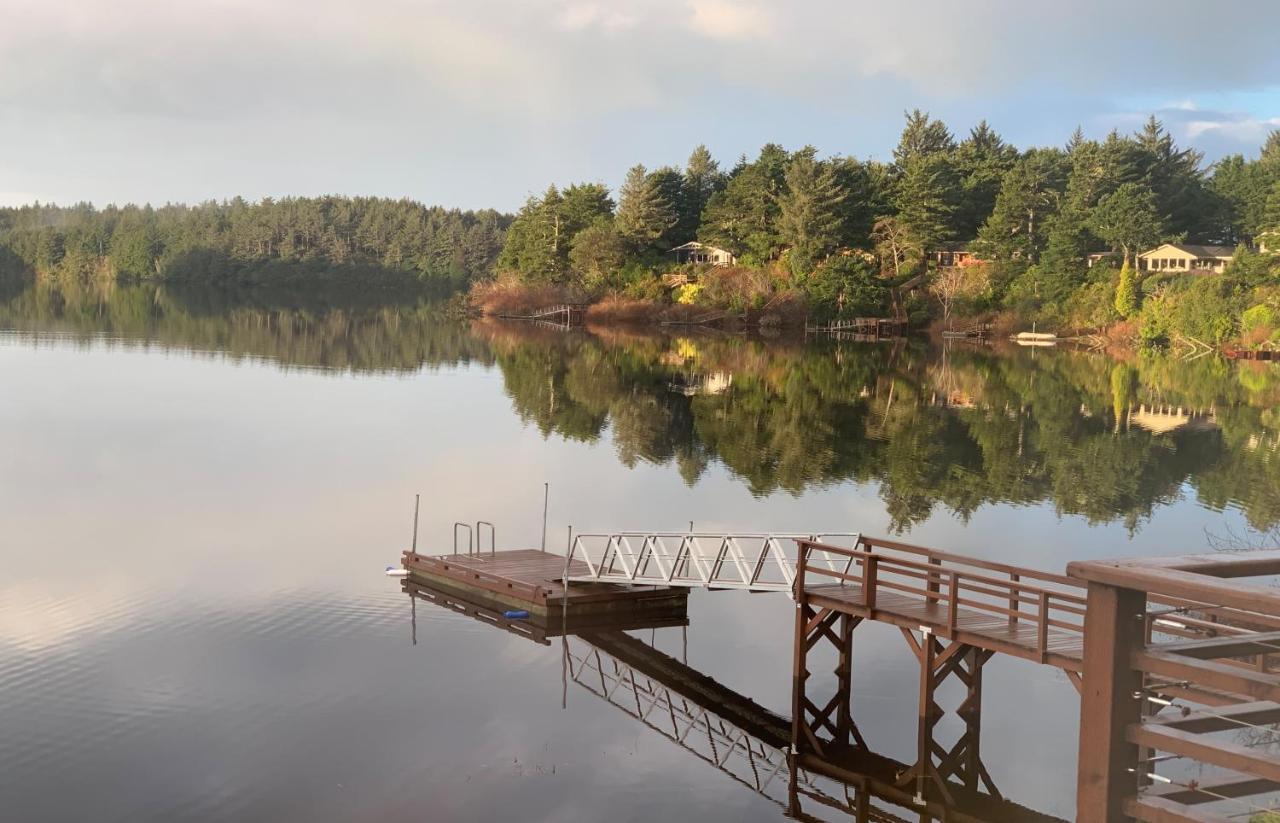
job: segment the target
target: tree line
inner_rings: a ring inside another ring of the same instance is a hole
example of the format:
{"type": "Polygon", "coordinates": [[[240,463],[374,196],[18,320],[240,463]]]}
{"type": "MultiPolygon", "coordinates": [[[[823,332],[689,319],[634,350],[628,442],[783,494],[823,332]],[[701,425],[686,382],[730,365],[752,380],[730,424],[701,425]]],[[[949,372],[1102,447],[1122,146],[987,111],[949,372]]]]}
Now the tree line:
{"type": "MultiPolygon", "coordinates": [[[[745,299],[792,292],[815,302],[859,311],[886,303],[889,284],[929,271],[930,254],[947,241],[961,241],[985,263],[979,277],[954,283],[977,308],[1014,310],[1023,316],[1060,309],[1073,299],[1079,314],[1098,321],[1115,319],[1115,268],[1160,241],[1237,246],[1280,228],[1280,131],[1271,134],[1255,160],[1234,154],[1208,166],[1200,152],[1180,146],[1155,117],[1132,136],[1114,131],[1101,140],[1086,139],[1079,129],[1061,146],[1018,150],[982,121],[959,140],[942,121],[918,110],[910,112],[891,162],[819,155],[812,145],[793,151],[768,143],[753,160],[744,156],[726,172],[703,146],[696,148],[683,168],[633,166],[614,197],[601,183],[579,183],[530,197],[513,222],[497,264],[498,272],[530,283],[557,283],[587,291],[620,290],[636,296],[653,296],[656,273],[672,267],[669,249],[694,239],[735,253],[742,267],[766,272],[770,286],[745,299]],[[1113,254],[1096,272],[1090,264],[1099,251],[1113,254]],[[1104,278],[1108,287],[1080,294],[1104,278]]],[[[1263,279],[1277,275],[1272,261],[1261,267],[1263,279]]]]}
{"type": "Polygon", "coordinates": [[[7,250],[11,266],[22,266],[47,274],[82,277],[106,274],[132,278],[206,281],[276,279],[302,272],[357,272],[365,276],[380,273],[411,275],[425,279],[464,282],[488,275],[500,251],[510,217],[494,210],[466,211],[423,205],[409,199],[327,197],[250,201],[239,198],[196,205],[132,206],[96,208],[87,202],[68,207],[37,204],[0,210],[0,246],[7,250]]]}

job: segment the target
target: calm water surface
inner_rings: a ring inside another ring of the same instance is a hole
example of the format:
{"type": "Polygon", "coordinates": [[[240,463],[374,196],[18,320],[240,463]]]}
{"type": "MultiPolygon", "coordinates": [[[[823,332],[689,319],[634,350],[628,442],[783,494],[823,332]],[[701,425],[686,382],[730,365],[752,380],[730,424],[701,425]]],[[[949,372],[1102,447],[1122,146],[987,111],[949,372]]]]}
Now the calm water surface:
{"type": "MultiPolygon", "coordinates": [[[[382,575],[409,541],[413,494],[423,493],[422,545],[444,551],[453,521],[495,520],[503,547],[538,545],[543,481],[551,483],[551,545],[559,551],[566,529],[726,530],[863,531],[1059,572],[1069,559],[1205,550],[1209,534],[1271,529],[1280,518],[1280,369],[1215,361],[1115,360],[1086,353],[753,340],[726,336],[579,332],[445,320],[436,302],[387,295],[243,293],[7,286],[0,301],[0,819],[28,821],[249,820],[781,820],[782,809],[575,683],[563,684],[560,642],[545,647],[420,602],[413,610],[398,581],[382,575]]],[[[996,657],[987,668],[982,755],[1005,795],[1062,818],[1073,814],[1077,696],[1064,677],[1050,669],[996,657]]],[[[689,627],[642,632],[645,639],[770,708],[789,714],[791,605],[784,597],[694,592],[689,627]]],[[[913,759],[916,662],[895,629],[860,627],[854,677],[854,715],[872,745],[887,756],[913,759]]]]}

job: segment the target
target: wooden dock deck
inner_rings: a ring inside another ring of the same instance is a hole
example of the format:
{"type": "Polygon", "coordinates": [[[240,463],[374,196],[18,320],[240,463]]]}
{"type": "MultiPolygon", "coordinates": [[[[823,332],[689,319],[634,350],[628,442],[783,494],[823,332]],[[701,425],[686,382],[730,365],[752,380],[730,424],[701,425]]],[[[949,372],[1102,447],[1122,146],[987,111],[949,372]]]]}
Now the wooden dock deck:
{"type": "Polygon", "coordinates": [[[457,588],[410,577],[402,580],[402,590],[416,601],[421,601],[472,619],[542,645],[550,645],[552,639],[565,635],[578,635],[586,633],[618,633],[637,630],[687,626],[689,622],[683,600],[666,607],[623,611],[619,613],[599,612],[580,613],[571,608],[566,614],[549,615],[532,613],[526,618],[513,618],[506,616],[512,605],[497,600],[484,591],[463,592],[457,588]]]}
{"type": "MultiPolygon", "coordinates": [[[[934,633],[971,646],[1036,662],[1041,662],[1072,672],[1079,672],[1083,666],[1083,634],[1077,631],[1048,626],[1043,653],[1040,644],[1040,627],[1034,617],[1016,619],[958,605],[953,615],[947,603],[906,594],[882,593],[876,598],[873,619],[910,630],[926,627],[934,633]]],[[[865,617],[872,617],[872,611],[864,607],[865,597],[861,585],[855,583],[847,585],[829,584],[807,586],[805,592],[808,602],[818,607],[865,617]]]]}
{"type": "MultiPolygon", "coordinates": [[[[466,595],[481,595],[490,603],[527,611],[540,617],[559,616],[564,608],[572,615],[601,614],[684,614],[688,593],[686,589],[646,585],[630,587],[607,583],[572,584],[567,590],[561,579],[567,570],[563,556],[530,549],[433,556],[406,551],[403,556],[403,564],[410,577],[466,595]]],[[[569,565],[569,573],[583,573],[586,565],[574,560],[569,565]]]]}

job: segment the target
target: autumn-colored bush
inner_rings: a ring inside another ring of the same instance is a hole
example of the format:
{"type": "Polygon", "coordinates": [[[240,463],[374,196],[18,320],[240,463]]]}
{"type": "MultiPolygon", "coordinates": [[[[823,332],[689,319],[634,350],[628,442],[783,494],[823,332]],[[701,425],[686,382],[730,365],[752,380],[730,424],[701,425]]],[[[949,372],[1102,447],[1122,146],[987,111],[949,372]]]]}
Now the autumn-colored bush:
{"type": "Polygon", "coordinates": [[[664,309],[662,305],[649,300],[639,300],[617,295],[610,295],[589,306],[585,315],[589,323],[643,323],[654,322],[659,319],[664,309]]]}
{"type": "Polygon", "coordinates": [[[563,287],[551,284],[524,284],[508,280],[478,282],[471,288],[469,297],[471,305],[485,315],[521,315],[528,314],[538,309],[572,301],[569,291],[563,287]]]}
{"type": "Polygon", "coordinates": [[[740,312],[763,307],[774,295],[774,285],[768,273],[763,270],[739,266],[714,268],[702,274],[699,281],[698,303],[740,312]]]}

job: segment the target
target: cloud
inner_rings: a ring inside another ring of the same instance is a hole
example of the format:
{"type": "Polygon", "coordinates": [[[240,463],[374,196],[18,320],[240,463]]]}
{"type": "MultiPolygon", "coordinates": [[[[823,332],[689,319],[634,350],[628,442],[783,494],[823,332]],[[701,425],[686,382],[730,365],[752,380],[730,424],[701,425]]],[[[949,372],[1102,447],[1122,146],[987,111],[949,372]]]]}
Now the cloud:
{"type": "Polygon", "coordinates": [[[570,31],[576,31],[588,29],[596,29],[608,32],[618,32],[633,28],[637,22],[637,18],[626,12],[608,8],[596,3],[573,3],[564,8],[559,17],[561,27],[570,31]]]}
{"type": "Polygon", "coordinates": [[[693,14],[690,24],[693,30],[706,37],[714,39],[734,41],[752,40],[764,37],[776,28],[771,15],[760,8],[724,0],[693,0],[691,6],[693,14]]]}
{"type": "MultiPolygon", "coordinates": [[[[1280,5],[1270,0],[1238,0],[1232,12],[1251,21],[1209,59],[1154,60],[1132,38],[1153,19],[1197,19],[1203,12],[1193,0],[1084,0],[1068,5],[922,0],[897,4],[844,0],[570,0],[272,0],[196,0],[159,4],[146,0],[0,0],[0,175],[6,189],[71,199],[152,199],[338,191],[415,196],[434,201],[510,207],[551,180],[617,178],[629,164],[677,162],[699,141],[730,158],[773,139],[848,154],[884,156],[900,127],[902,110],[919,106],[950,120],[957,131],[986,116],[1012,140],[1061,142],[1077,122],[1123,121],[1124,99],[1196,101],[1218,92],[1275,90],[1280,56],[1271,39],[1280,22],[1280,5]]],[[[1203,34],[1192,26],[1175,26],[1161,34],[1161,53],[1201,55],[1203,34]]],[[[1204,140],[1246,139],[1258,129],[1243,123],[1195,128],[1204,140]]],[[[1264,124],[1277,114],[1277,92],[1244,114],[1264,124]]]]}
{"type": "Polygon", "coordinates": [[[1280,127],[1280,117],[1260,119],[1246,115],[1236,115],[1232,119],[1220,120],[1192,120],[1185,125],[1187,136],[1193,140],[1209,133],[1217,133],[1242,142],[1258,144],[1273,130],[1280,127]]]}

